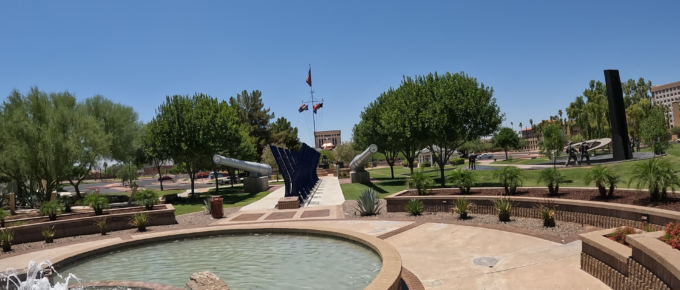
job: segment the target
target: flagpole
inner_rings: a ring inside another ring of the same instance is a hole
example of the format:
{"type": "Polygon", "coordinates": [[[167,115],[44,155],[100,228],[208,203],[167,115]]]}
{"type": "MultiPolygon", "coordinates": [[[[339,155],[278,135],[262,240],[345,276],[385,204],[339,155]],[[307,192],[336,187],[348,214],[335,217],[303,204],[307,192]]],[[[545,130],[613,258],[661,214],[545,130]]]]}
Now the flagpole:
{"type": "MultiPolygon", "coordinates": [[[[316,114],[312,113],[313,123],[313,136],[315,144],[316,147],[316,138],[315,119],[315,115],[316,114]]],[[[312,109],[314,109],[314,102],[313,91],[313,87],[312,83],[314,82],[310,82],[310,92],[312,105],[312,109]]],[[[309,64],[309,68],[310,74],[311,76],[311,64],[309,64]]]]}

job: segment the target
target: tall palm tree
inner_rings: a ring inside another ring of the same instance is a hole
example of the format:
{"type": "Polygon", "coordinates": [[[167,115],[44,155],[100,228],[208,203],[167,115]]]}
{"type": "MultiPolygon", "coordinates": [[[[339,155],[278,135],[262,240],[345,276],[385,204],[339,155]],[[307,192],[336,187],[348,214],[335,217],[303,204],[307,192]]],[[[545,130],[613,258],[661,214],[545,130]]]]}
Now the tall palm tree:
{"type": "Polygon", "coordinates": [[[511,127],[514,131],[514,125],[512,121],[511,123],[511,127]]]}

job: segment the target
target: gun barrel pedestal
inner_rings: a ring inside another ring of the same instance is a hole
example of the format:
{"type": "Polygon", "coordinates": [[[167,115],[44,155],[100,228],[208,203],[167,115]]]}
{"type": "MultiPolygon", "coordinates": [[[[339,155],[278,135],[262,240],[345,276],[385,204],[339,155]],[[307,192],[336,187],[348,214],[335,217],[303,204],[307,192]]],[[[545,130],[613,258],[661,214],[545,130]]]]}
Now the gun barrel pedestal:
{"type": "Polygon", "coordinates": [[[351,183],[359,183],[366,184],[370,183],[370,173],[365,170],[363,165],[369,161],[371,156],[376,153],[378,149],[377,145],[372,144],[363,152],[355,157],[350,163],[350,167],[352,171],[350,173],[350,179],[351,183]]]}
{"type": "Polygon", "coordinates": [[[244,192],[251,193],[257,193],[268,190],[269,186],[268,185],[269,176],[263,176],[261,177],[248,177],[244,178],[243,182],[244,186],[244,192]]]}

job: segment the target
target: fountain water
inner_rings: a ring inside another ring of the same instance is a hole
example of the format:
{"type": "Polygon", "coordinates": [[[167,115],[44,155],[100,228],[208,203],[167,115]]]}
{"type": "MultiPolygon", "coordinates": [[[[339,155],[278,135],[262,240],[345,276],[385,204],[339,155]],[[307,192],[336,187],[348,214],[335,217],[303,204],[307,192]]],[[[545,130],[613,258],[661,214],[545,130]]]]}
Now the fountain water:
{"type": "MultiPolygon", "coordinates": [[[[5,282],[5,289],[30,290],[68,290],[69,288],[68,284],[71,278],[75,279],[80,284],[79,279],[70,273],[65,279],[58,273],[54,269],[49,261],[44,261],[38,264],[35,260],[30,261],[26,270],[26,279],[21,281],[19,272],[14,269],[9,269],[4,273],[0,273],[0,282],[5,282]],[[52,272],[65,281],[62,283],[58,282],[52,285],[50,278],[52,272]]],[[[74,289],[82,289],[80,288],[71,288],[74,289]]]]}

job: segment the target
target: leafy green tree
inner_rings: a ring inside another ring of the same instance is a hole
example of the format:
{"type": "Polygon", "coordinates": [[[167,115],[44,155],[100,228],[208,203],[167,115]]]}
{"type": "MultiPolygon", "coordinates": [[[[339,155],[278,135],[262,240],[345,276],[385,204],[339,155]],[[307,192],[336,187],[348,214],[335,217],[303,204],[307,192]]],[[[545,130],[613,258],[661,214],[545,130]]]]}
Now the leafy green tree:
{"type": "Polygon", "coordinates": [[[140,145],[140,132],[141,124],[138,120],[138,115],[132,107],[111,101],[100,95],[85,99],[85,106],[88,114],[94,118],[110,139],[109,148],[108,152],[103,157],[110,160],[115,160],[119,162],[132,162],[134,157],[135,149],[140,145]]]}
{"type": "Polygon", "coordinates": [[[492,143],[496,146],[500,147],[504,150],[506,157],[506,161],[508,158],[508,150],[519,147],[520,140],[518,135],[510,128],[504,127],[496,134],[492,138],[492,143]]]}
{"type": "Polygon", "coordinates": [[[271,120],[275,118],[274,113],[270,113],[270,108],[264,109],[260,90],[254,90],[250,95],[245,89],[241,94],[237,94],[236,98],[230,97],[229,102],[230,106],[234,108],[242,122],[247,124],[249,134],[251,141],[256,147],[256,158],[259,159],[265,146],[270,143],[269,131],[268,131],[270,119],[271,120]]]}
{"type": "Polygon", "coordinates": [[[277,164],[273,154],[270,149],[269,146],[265,146],[261,157],[261,162],[269,165],[276,173],[276,179],[278,180],[279,171],[278,164],[277,164]]]}
{"type": "Polygon", "coordinates": [[[270,124],[269,128],[270,134],[270,143],[282,145],[293,150],[299,150],[301,146],[301,143],[298,136],[298,127],[292,127],[290,122],[284,117],[279,117],[274,123],[270,124]]]}
{"type": "Polygon", "coordinates": [[[336,146],[335,150],[333,151],[335,155],[335,159],[340,161],[342,162],[347,166],[348,166],[355,156],[362,152],[360,152],[354,149],[354,146],[352,141],[346,141],[336,146]]]}
{"type": "Polygon", "coordinates": [[[392,180],[394,177],[394,168],[395,159],[399,152],[395,138],[383,126],[382,115],[385,111],[384,106],[385,99],[388,98],[387,94],[396,94],[391,88],[389,91],[382,94],[363,111],[360,116],[362,120],[353,127],[353,138],[355,149],[362,151],[369,147],[372,143],[378,146],[378,151],[384,155],[386,161],[390,167],[392,180]]]}
{"type": "Polygon", "coordinates": [[[116,172],[116,176],[121,179],[123,186],[126,182],[131,185],[133,181],[138,179],[137,171],[137,167],[129,163],[125,164],[122,164],[121,169],[116,172]]]}
{"type": "Polygon", "coordinates": [[[248,134],[248,127],[244,125],[235,110],[224,101],[220,101],[207,95],[198,93],[191,96],[174,95],[166,97],[166,101],[157,108],[157,114],[151,122],[155,128],[151,131],[158,140],[157,142],[174,162],[174,164],[181,164],[188,174],[191,181],[192,195],[195,196],[194,185],[197,173],[201,170],[209,170],[213,168],[212,156],[219,154],[243,160],[250,160],[257,159],[256,152],[248,134]]]}
{"type": "Polygon", "coordinates": [[[676,127],[678,126],[671,128],[671,133],[675,135],[679,138],[680,138],[680,127],[676,127]]]}
{"type": "Polygon", "coordinates": [[[169,146],[165,146],[162,142],[165,141],[158,132],[158,131],[162,130],[156,120],[153,120],[143,127],[141,140],[142,140],[141,146],[138,149],[137,165],[142,166],[149,164],[153,165],[159,173],[160,190],[163,190],[163,182],[161,169],[164,167],[171,158],[169,150],[169,146]]]}
{"type": "Polygon", "coordinates": [[[557,158],[560,154],[565,146],[564,141],[564,137],[560,125],[555,122],[543,122],[541,129],[543,137],[539,144],[540,153],[545,155],[549,157],[550,155],[555,167],[557,158]]]}
{"type": "Polygon", "coordinates": [[[637,82],[631,78],[626,82],[622,82],[622,88],[624,95],[624,103],[626,108],[641,101],[645,99],[649,101],[651,98],[650,94],[652,85],[651,81],[645,81],[644,78],[639,78],[637,82]]]}
{"type": "Polygon", "coordinates": [[[436,73],[423,76],[416,76],[415,81],[421,89],[419,94],[424,114],[420,117],[420,122],[426,124],[426,132],[424,140],[431,152],[435,153],[434,161],[439,165],[441,186],[445,186],[445,176],[444,167],[456,148],[468,141],[474,140],[483,136],[487,136],[498,130],[504,118],[493,96],[493,89],[480,83],[476,79],[462,72],[452,74],[448,72],[440,75],[436,73]]]}
{"type": "Polygon", "coordinates": [[[641,124],[645,117],[649,111],[651,106],[649,99],[643,99],[636,103],[626,108],[626,114],[629,131],[631,137],[636,138],[640,138],[641,128],[641,124]]]}
{"type": "Polygon", "coordinates": [[[423,102],[420,98],[420,88],[412,78],[405,76],[399,88],[385,95],[385,99],[380,103],[384,105],[381,116],[381,124],[385,134],[389,136],[392,140],[392,146],[396,147],[408,164],[412,175],[413,173],[414,162],[418,152],[425,146],[424,139],[426,130],[420,117],[424,112],[423,102]]]}
{"type": "Polygon", "coordinates": [[[640,133],[641,141],[654,149],[655,154],[660,154],[671,145],[669,141],[668,122],[666,119],[667,108],[662,105],[656,105],[655,107],[649,110],[649,112],[641,123],[640,128],[640,133]]]}

